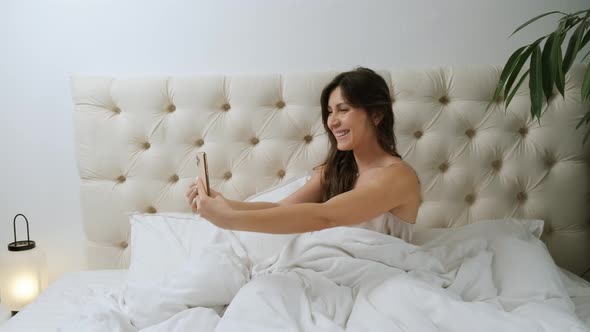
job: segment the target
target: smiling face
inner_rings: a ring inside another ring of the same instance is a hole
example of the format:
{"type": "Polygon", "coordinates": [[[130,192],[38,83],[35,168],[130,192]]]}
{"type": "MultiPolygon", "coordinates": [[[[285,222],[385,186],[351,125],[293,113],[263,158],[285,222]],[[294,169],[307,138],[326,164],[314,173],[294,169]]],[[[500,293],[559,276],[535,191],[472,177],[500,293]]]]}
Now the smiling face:
{"type": "Polygon", "coordinates": [[[328,102],[328,109],[327,126],[334,136],[336,141],[338,150],[342,151],[355,149],[355,148],[376,140],[376,130],[367,112],[363,109],[351,106],[346,100],[343,95],[340,87],[336,87],[330,95],[328,102]]]}

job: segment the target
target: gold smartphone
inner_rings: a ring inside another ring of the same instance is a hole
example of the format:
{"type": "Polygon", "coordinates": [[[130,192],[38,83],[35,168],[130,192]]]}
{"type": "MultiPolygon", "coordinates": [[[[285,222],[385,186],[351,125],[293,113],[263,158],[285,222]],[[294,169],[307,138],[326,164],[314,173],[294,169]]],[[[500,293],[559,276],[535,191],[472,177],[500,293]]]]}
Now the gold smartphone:
{"type": "Polygon", "coordinates": [[[198,172],[198,177],[204,181],[204,184],[206,188],[206,194],[209,195],[210,193],[209,177],[208,172],[208,168],[207,157],[205,152],[197,152],[196,156],[196,160],[198,172]]]}

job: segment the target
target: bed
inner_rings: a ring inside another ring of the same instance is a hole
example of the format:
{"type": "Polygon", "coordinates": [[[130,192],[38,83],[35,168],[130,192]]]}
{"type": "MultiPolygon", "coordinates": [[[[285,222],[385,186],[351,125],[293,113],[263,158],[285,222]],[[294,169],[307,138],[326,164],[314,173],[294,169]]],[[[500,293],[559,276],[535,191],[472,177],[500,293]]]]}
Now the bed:
{"type": "Polygon", "coordinates": [[[399,152],[420,176],[423,198],[412,243],[362,229],[338,228],[305,234],[276,236],[219,230],[189,211],[184,194],[191,180],[196,176],[195,151],[207,151],[212,187],[234,200],[278,200],[305,183],[311,169],[324,161],[329,143],[321,122],[319,98],[322,87],[337,73],[330,72],[174,77],[140,77],[124,78],[81,76],[72,77],[77,163],[89,271],[69,273],[48,287],[35,301],[1,327],[3,331],[182,331],[190,327],[205,331],[251,331],[474,330],[584,331],[590,327],[590,268],[590,144],[582,145],[583,129],[574,129],[590,105],[579,98],[585,66],[577,65],[567,74],[565,99],[558,95],[545,102],[542,120],[531,120],[526,83],[522,86],[507,110],[499,97],[486,112],[501,69],[494,66],[468,66],[379,71],[391,87],[399,152]]]}

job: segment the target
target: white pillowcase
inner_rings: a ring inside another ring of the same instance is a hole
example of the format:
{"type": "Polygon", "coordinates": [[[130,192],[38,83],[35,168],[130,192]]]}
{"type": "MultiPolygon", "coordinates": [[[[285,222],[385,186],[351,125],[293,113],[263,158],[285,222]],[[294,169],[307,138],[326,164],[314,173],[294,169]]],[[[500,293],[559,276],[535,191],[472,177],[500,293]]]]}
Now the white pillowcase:
{"type": "Polygon", "coordinates": [[[309,181],[312,175],[308,172],[302,176],[289,179],[285,182],[258,193],[247,198],[245,201],[250,202],[277,202],[287,197],[299,189],[309,181]]]}
{"type": "Polygon", "coordinates": [[[134,213],[129,216],[131,227],[131,235],[130,242],[131,254],[129,270],[129,276],[132,278],[136,276],[143,279],[159,275],[164,271],[168,271],[180,265],[193,253],[208,245],[228,241],[228,235],[231,236],[231,232],[227,232],[204,220],[199,215],[179,213],[166,213],[154,214],[134,213]]]}
{"type": "MultiPolygon", "coordinates": [[[[281,235],[250,232],[234,232],[221,229],[193,213],[160,213],[156,214],[136,213],[131,213],[129,217],[131,228],[130,250],[131,254],[129,272],[130,277],[144,278],[161,275],[163,271],[168,271],[186,261],[191,254],[211,245],[229,241],[236,252],[243,257],[249,256],[255,260],[261,259],[277,253],[294,235],[281,235]]],[[[262,201],[277,202],[299,189],[310,179],[310,174],[299,177],[293,178],[284,183],[257,194],[248,198],[247,201],[256,202],[262,201]]]]}
{"type": "Polygon", "coordinates": [[[450,229],[418,230],[414,236],[415,244],[422,245],[423,248],[431,248],[439,246],[453,246],[471,239],[484,238],[488,243],[488,249],[493,253],[492,265],[493,277],[501,303],[506,310],[511,310],[521,305],[524,300],[532,298],[541,301],[552,299],[562,301],[565,306],[573,308],[561,278],[559,269],[555,264],[545,245],[540,239],[544,222],[540,220],[507,218],[509,219],[484,220],[471,224],[450,229]]]}
{"type": "MultiPolygon", "coordinates": [[[[272,259],[275,256],[279,254],[283,247],[299,234],[267,234],[263,233],[235,231],[234,232],[246,250],[253,264],[256,265],[272,259]]],[[[310,180],[311,176],[309,173],[303,176],[293,178],[284,183],[252,196],[244,200],[250,202],[277,202],[287,197],[299,189],[310,180]]]]}
{"type": "MultiPolygon", "coordinates": [[[[123,300],[128,315],[136,327],[142,328],[163,322],[182,311],[197,306],[212,307],[219,311],[223,310],[223,305],[227,304],[243,284],[248,281],[252,264],[274,257],[297,234],[283,235],[230,231],[221,229],[197,215],[182,213],[163,213],[155,214],[133,213],[129,215],[131,227],[130,249],[131,253],[127,285],[123,293],[123,300]]],[[[299,189],[310,179],[310,174],[305,174],[246,199],[252,202],[260,201],[277,202],[299,189]]]]}
{"type": "Polygon", "coordinates": [[[418,224],[414,229],[412,239],[412,244],[419,245],[423,245],[427,243],[431,246],[439,242],[444,242],[448,243],[451,239],[458,241],[464,241],[476,237],[483,237],[487,239],[493,239],[502,236],[517,236],[525,239],[532,235],[537,238],[541,236],[544,224],[543,220],[531,219],[505,218],[503,219],[495,219],[483,220],[464,226],[449,228],[419,228],[418,224]]]}
{"type": "Polygon", "coordinates": [[[177,213],[149,214],[134,213],[130,215],[131,231],[131,257],[127,283],[123,296],[126,311],[135,327],[142,328],[163,322],[181,311],[198,306],[213,308],[219,310],[230,302],[237,291],[250,279],[250,266],[245,251],[233,233],[219,228],[196,215],[177,213]]]}

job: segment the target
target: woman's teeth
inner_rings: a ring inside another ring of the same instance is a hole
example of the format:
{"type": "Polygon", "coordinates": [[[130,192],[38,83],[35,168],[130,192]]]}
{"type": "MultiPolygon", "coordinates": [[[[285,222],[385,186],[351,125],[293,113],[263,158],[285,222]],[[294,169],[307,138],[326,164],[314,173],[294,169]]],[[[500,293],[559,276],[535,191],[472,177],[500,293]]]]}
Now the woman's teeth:
{"type": "Polygon", "coordinates": [[[334,133],[335,137],[337,138],[341,138],[347,135],[350,131],[351,130],[345,130],[343,131],[339,131],[334,133]]]}

